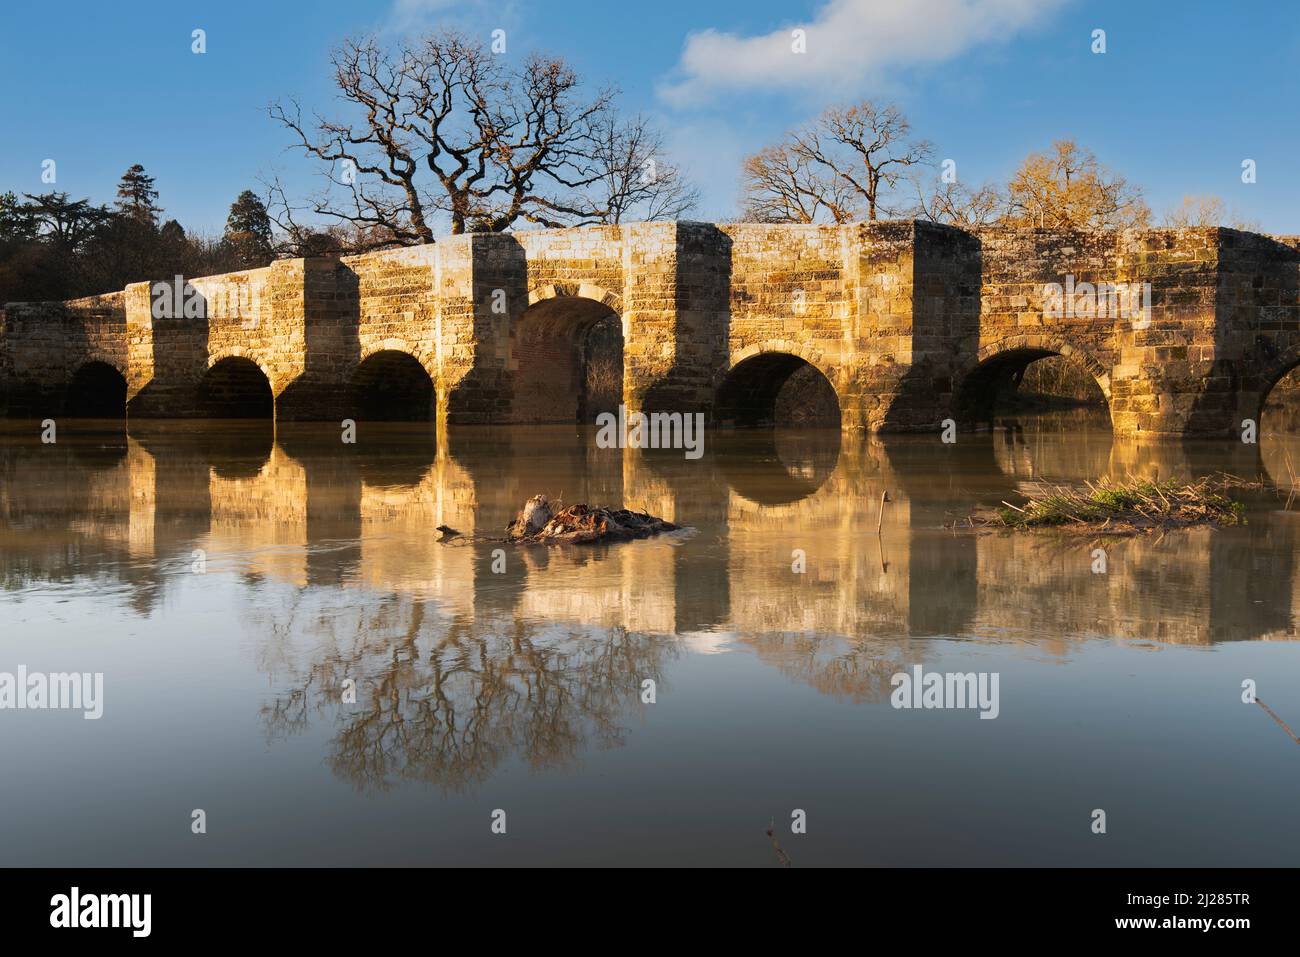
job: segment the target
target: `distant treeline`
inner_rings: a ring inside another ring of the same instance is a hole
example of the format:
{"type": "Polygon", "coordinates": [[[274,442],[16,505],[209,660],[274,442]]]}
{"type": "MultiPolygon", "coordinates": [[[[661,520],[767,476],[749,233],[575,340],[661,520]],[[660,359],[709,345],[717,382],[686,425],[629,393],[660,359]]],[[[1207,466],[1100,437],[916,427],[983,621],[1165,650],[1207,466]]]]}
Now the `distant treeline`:
{"type": "Polygon", "coordinates": [[[123,289],[129,283],[176,275],[199,276],[264,266],[275,257],[271,223],[264,203],[251,191],[243,191],[232,204],[224,233],[218,237],[188,234],[175,219],[163,219],[153,178],[137,163],[122,176],[113,206],[93,205],[89,199],[73,199],[65,192],[0,194],[0,302],[60,300],[123,289]]]}

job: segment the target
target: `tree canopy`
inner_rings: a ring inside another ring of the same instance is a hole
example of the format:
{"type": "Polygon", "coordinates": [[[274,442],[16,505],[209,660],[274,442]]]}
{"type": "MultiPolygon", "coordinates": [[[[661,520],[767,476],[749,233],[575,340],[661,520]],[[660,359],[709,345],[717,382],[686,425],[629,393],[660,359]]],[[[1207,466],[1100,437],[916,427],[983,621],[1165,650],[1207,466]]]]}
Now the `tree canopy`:
{"type": "Polygon", "coordinates": [[[113,207],[96,205],[88,198],[74,198],[62,190],[39,194],[0,193],[0,302],[67,299],[121,289],[128,284],[181,274],[195,277],[266,265],[274,258],[275,248],[264,203],[247,189],[233,202],[225,236],[218,239],[189,234],[175,218],[157,225],[162,212],[153,178],[137,163],[123,175],[113,207]]]}
{"type": "Polygon", "coordinates": [[[336,115],[306,117],[298,101],[272,103],[269,114],[289,131],[296,149],[319,163],[324,181],[318,194],[295,205],[279,181],[272,183],[273,217],[289,236],[299,236],[303,213],[349,226],[356,248],[432,243],[443,222],[450,233],[505,230],[525,223],[546,227],[623,221],[635,217],[676,217],[693,207],[697,194],[662,153],[662,139],[645,118],[620,116],[613,88],[588,89],[563,58],[534,52],[513,66],[481,43],[454,31],[440,31],[389,49],[372,36],[348,40],[333,52],[334,82],[344,106],[336,115]]]}
{"type": "Polygon", "coordinates": [[[897,107],[868,100],[829,108],[809,123],[746,158],[741,169],[741,219],[761,222],[836,223],[878,219],[881,215],[928,219],[968,229],[993,224],[1040,228],[1122,228],[1148,225],[1151,215],[1140,188],[1103,166],[1093,153],[1069,138],[1054,142],[1049,149],[1028,154],[1004,185],[988,182],[975,186],[959,182],[954,161],[944,160],[942,173],[934,173],[934,146],[914,136],[910,123],[897,107]]]}

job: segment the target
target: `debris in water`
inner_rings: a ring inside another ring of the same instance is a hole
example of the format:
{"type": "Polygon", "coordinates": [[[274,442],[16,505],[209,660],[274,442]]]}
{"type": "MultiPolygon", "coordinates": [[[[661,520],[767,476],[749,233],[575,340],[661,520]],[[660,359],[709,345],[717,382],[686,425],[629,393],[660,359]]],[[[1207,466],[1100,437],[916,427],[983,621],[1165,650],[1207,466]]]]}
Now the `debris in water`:
{"type": "Polygon", "coordinates": [[[535,495],[526,502],[523,509],[512,524],[506,529],[512,539],[536,535],[553,519],[553,513],[546,495],[535,495]]]}
{"type": "Polygon", "coordinates": [[[1086,483],[1086,489],[1060,488],[1042,488],[1019,506],[1005,501],[1002,508],[992,515],[967,517],[971,527],[1028,529],[1053,528],[1069,531],[1091,532],[1104,531],[1110,534],[1131,534],[1145,531],[1202,525],[1235,525],[1244,522],[1244,505],[1222,494],[1229,488],[1251,486],[1225,476],[1204,479],[1191,483],[1139,481],[1119,482],[1103,479],[1095,483],[1086,483]]]}
{"type": "Polygon", "coordinates": [[[605,541],[626,541],[678,530],[679,526],[644,512],[576,504],[565,507],[555,512],[546,496],[538,495],[529,499],[514,521],[506,529],[509,542],[524,544],[581,544],[605,541]]]}
{"type": "Polygon", "coordinates": [[[769,823],[766,833],[775,851],[779,864],[786,869],[792,867],[792,862],[788,855],[781,847],[775,835],[774,818],[769,823]]]}
{"type": "Polygon", "coordinates": [[[1267,705],[1260,699],[1256,697],[1254,700],[1264,711],[1272,717],[1275,722],[1281,726],[1296,744],[1300,744],[1300,737],[1267,705]]]}

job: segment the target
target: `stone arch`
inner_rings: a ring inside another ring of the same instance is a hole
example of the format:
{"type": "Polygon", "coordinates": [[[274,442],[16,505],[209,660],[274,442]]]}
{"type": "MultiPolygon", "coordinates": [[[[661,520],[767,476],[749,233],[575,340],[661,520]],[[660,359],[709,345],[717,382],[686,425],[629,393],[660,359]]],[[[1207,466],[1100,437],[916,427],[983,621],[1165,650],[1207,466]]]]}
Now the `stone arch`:
{"type": "Polygon", "coordinates": [[[406,339],[397,337],[390,337],[382,340],[372,341],[363,346],[355,362],[347,372],[349,377],[356,372],[357,368],[368,359],[380,352],[390,351],[404,353],[417,360],[431,378],[436,378],[437,372],[435,357],[430,353],[430,349],[413,343],[406,339]]]}
{"type": "Polygon", "coordinates": [[[111,367],[125,379],[129,378],[129,372],[126,361],[101,349],[94,349],[86,352],[81,359],[80,367],[91,363],[101,363],[111,367]]]}
{"type": "Polygon", "coordinates": [[[65,410],[70,417],[81,418],[125,419],[127,412],[128,381],[124,370],[114,361],[105,356],[94,355],[81,363],[69,378],[65,394],[65,410]]]}
{"type": "Polygon", "coordinates": [[[582,282],[580,283],[553,283],[532,288],[528,296],[528,303],[530,307],[546,300],[560,298],[575,298],[592,300],[606,306],[621,317],[623,308],[621,296],[596,284],[582,282]]]}
{"type": "Polygon", "coordinates": [[[348,409],[358,420],[379,421],[432,421],[435,416],[435,379],[426,362],[402,340],[388,339],[369,348],[364,352],[347,377],[348,409]]]}
{"type": "Polygon", "coordinates": [[[713,405],[712,418],[716,424],[732,424],[744,426],[771,425],[776,423],[783,388],[797,375],[806,375],[814,390],[824,390],[817,401],[825,407],[826,424],[830,424],[830,405],[834,406],[834,423],[837,427],[843,419],[843,399],[836,385],[836,370],[822,353],[803,344],[787,340],[776,340],[746,347],[732,354],[727,368],[719,373],[712,384],[713,405]]]}
{"type": "Polygon", "coordinates": [[[201,416],[211,418],[232,418],[267,419],[274,418],[275,396],[270,375],[262,364],[240,347],[234,347],[219,355],[209,356],[207,370],[197,386],[195,407],[201,416]]]}
{"type": "Polygon", "coordinates": [[[264,377],[274,393],[278,395],[285,383],[283,377],[277,377],[273,371],[273,364],[265,359],[257,350],[238,345],[224,346],[220,351],[209,354],[207,358],[207,369],[209,373],[218,364],[231,359],[238,359],[246,361],[257,367],[264,377]]]}
{"type": "Polygon", "coordinates": [[[529,305],[511,324],[507,365],[510,382],[510,409],[508,421],[520,423],[593,422],[600,412],[613,411],[623,399],[624,379],[623,349],[626,339],[621,297],[597,285],[586,283],[554,283],[532,289],[528,296],[529,305]]]}
{"type": "Polygon", "coordinates": [[[837,370],[833,363],[819,350],[809,347],[807,343],[790,340],[778,339],[756,344],[752,344],[730,354],[728,369],[721,371],[715,379],[715,387],[733,369],[744,361],[764,353],[785,353],[801,359],[819,370],[828,380],[833,382],[837,370]]]}
{"type": "Polygon", "coordinates": [[[1051,356],[1061,356],[1078,365],[1090,375],[1104,398],[1109,412],[1112,399],[1110,368],[1096,357],[1063,337],[1044,333],[1026,333],[997,339],[984,345],[960,369],[954,379],[951,410],[958,421],[975,422],[990,421],[999,390],[1005,388],[1012,380],[1016,381],[1030,363],[1051,356]]]}
{"type": "MultiPolygon", "coordinates": [[[[1262,427],[1265,408],[1274,389],[1287,375],[1300,366],[1300,344],[1296,344],[1273,359],[1256,375],[1251,377],[1258,385],[1258,392],[1243,393],[1240,400],[1240,410],[1243,418],[1251,418],[1262,427]]],[[[1233,423],[1233,427],[1238,427],[1240,423],[1233,423]]]]}

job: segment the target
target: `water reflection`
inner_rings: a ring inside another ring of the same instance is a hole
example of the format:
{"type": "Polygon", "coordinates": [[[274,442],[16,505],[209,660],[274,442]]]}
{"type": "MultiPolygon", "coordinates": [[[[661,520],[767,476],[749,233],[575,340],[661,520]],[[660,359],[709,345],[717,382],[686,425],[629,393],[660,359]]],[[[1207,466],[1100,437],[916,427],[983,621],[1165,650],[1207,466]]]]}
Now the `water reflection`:
{"type": "Polygon", "coordinates": [[[402,780],[424,781],[451,792],[482,783],[506,759],[521,754],[533,767],[562,767],[573,762],[583,747],[621,745],[627,712],[636,706],[637,690],[629,675],[663,682],[662,664],[677,648],[666,636],[631,633],[625,629],[570,626],[529,627],[519,620],[471,621],[455,616],[444,617],[425,600],[393,595],[361,606],[318,607],[323,593],[303,592],[289,600],[295,615],[303,613],[302,603],[313,603],[308,616],[322,625],[305,646],[295,644],[296,634],[276,627],[286,610],[281,602],[270,602],[249,613],[245,623],[270,636],[259,661],[283,688],[261,712],[269,741],[306,730],[312,720],[331,720],[334,732],[326,760],[336,774],[362,788],[385,789],[402,780]],[[358,684],[355,703],[345,703],[344,682],[350,678],[358,684]]]}
{"type": "Polygon", "coordinates": [[[41,444],[36,426],[11,422],[0,446],[0,559],[6,591],[17,601],[56,581],[102,598],[117,586],[138,615],[148,617],[195,566],[240,581],[239,633],[251,639],[257,668],[270,684],[260,717],[273,743],[322,723],[332,728],[327,763],[338,776],[367,790],[414,779],[450,792],[483,783],[507,760],[565,767],[587,747],[620,745],[640,708],[644,681],[668,688],[671,662],[692,642],[748,654],[798,681],[844,701],[881,701],[894,671],[932,656],[936,639],[1030,646],[1049,659],[1090,638],[1201,645],[1227,641],[1293,639],[1297,635],[1296,517],[1271,498],[1253,501],[1249,525],[1108,542],[1109,573],[1093,574],[1090,543],[1034,536],[953,532],[944,525],[1036,482],[1115,476],[1188,477],[1224,470],[1250,477],[1300,461],[1297,445],[1269,438],[1263,446],[1130,441],[1083,427],[1076,418],[1007,423],[949,446],[932,437],[881,438],[822,431],[710,434],[703,460],[688,461],[679,453],[596,449],[591,432],[574,428],[464,428],[437,437],[423,425],[363,427],[357,445],[342,444],[336,429],[307,425],[272,430],[245,423],[147,423],[129,433],[63,430],[56,445],[41,444]],[[639,507],[696,530],[693,536],[594,548],[508,549],[502,566],[493,542],[525,498],[539,491],[556,498],[639,507]],[[430,532],[443,523],[463,532],[465,543],[438,544],[430,532]],[[344,702],[345,679],[356,681],[356,702],[344,702]],[[806,572],[791,571],[795,549],[804,553],[806,572]],[[890,496],[877,536],[881,494],[890,496]]]}

